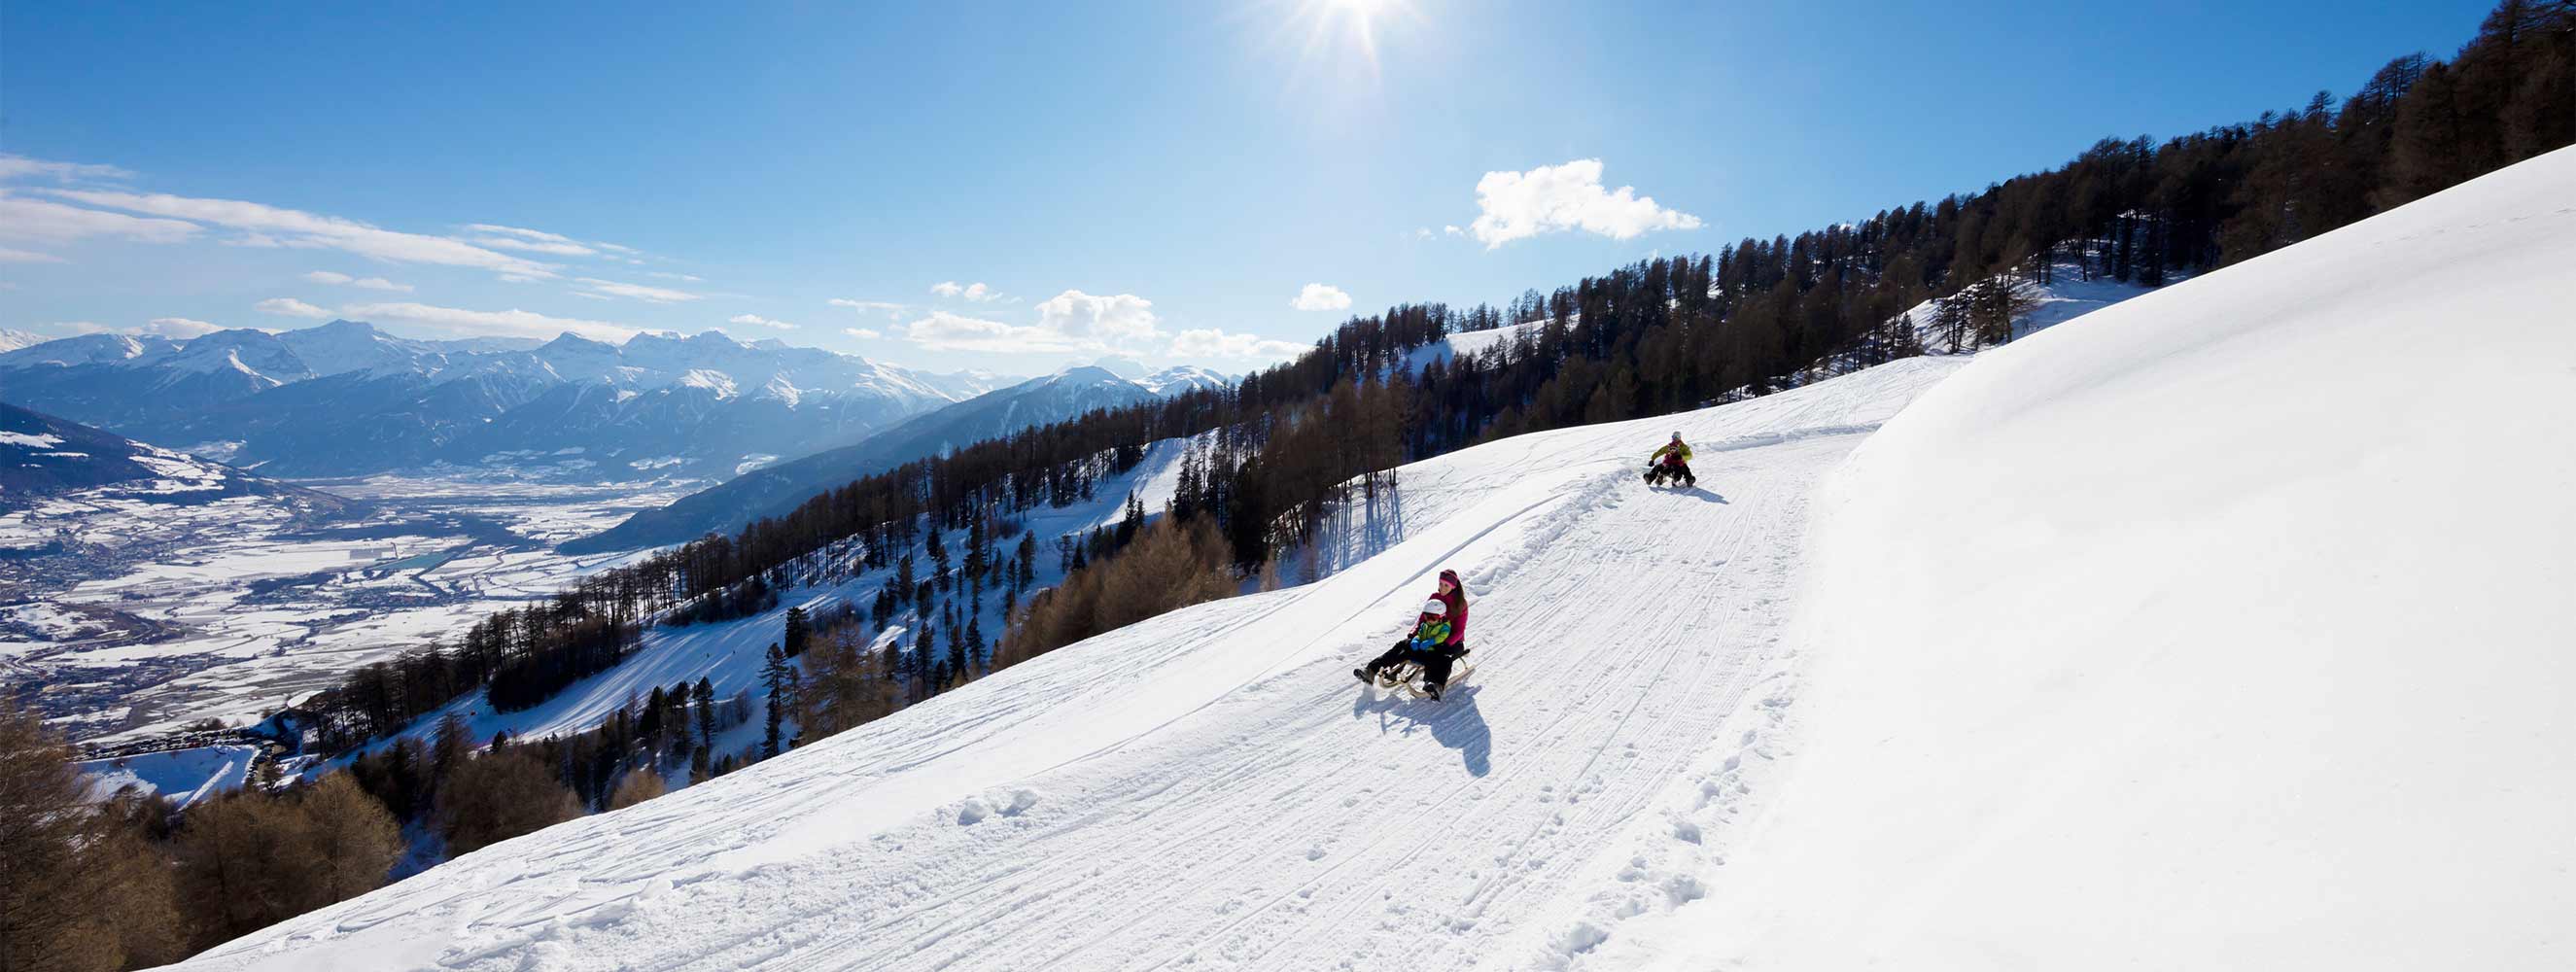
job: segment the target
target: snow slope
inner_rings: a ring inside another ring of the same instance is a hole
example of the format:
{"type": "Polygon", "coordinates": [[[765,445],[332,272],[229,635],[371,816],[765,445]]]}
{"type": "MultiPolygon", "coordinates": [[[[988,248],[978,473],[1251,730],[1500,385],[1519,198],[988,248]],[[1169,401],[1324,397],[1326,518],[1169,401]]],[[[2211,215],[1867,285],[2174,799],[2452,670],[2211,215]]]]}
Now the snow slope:
{"type": "Polygon", "coordinates": [[[2505,170],[2323,237],[2180,284],[1982,356],[1872,438],[1821,504],[1807,635],[1818,647],[1792,781],[1714,893],[1603,963],[1678,969],[1956,968],[2576,969],[2576,575],[2576,429],[2576,148],[2505,170]]]}
{"type": "Polygon", "coordinates": [[[2576,613],[2565,597],[2576,445],[2561,419],[2576,395],[2576,149],[2552,155],[2303,245],[2159,291],[1977,358],[1907,360],[1734,406],[1502,441],[1404,468],[1399,492],[1354,512],[1315,553],[1317,582],[1181,611],[1066,648],[860,729],[658,800],[500,844],[194,958],[192,968],[294,970],[1850,968],[2569,968],[2576,738],[2566,717],[2576,613]],[[1347,669],[1397,635],[1441,566],[1466,574],[1479,673],[1437,705],[1383,699],[1350,683],[1347,669]],[[1644,453],[1675,427],[1701,446],[1699,491],[1649,492],[1635,478],[1644,453]]]}
{"type": "Polygon", "coordinates": [[[165,794],[181,808],[218,794],[243,787],[259,751],[248,745],[218,745],[138,754],[125,757],[78,762],[74,765],[91,778],[90,796],[101,801],[130,785],[145,793],[165,794]]]}
{"type": "Polygon", "coordinates": [[[1400,493],[1354,515],[1338,534],[1375,551],[1312,584],[1195,607],[1068,647],[870,725],[627,811],[591,817],[457,859],[395,886],[278,926],[195,959],[193,968],[274,970],[442,967],[460,969],[1146,968],[1190,964],[1236,969],[1463,968],[1482,958],[1517,964],[1561,962],[1598,940],[1563,902],[1616,898],[1638,913],[1664,910],[1699,893],[1674,821],[1649,811],[1712,743],[1767,733],[1792,584],[1809,488],[1878,423],[1962,362],[1922,358],[1700,413],[1512,439],[1404,468],[1400,493]],[[1378,698],[1352,682],[1349,669],[1396,637],[1441,566],[1459,568],[1476,597],[1477,676],[1437,705],[1378,698]],[[1703,445],[1700,490],[1650,492],[1636,479],[1645,453],[1678,427],[1703,445]]]}

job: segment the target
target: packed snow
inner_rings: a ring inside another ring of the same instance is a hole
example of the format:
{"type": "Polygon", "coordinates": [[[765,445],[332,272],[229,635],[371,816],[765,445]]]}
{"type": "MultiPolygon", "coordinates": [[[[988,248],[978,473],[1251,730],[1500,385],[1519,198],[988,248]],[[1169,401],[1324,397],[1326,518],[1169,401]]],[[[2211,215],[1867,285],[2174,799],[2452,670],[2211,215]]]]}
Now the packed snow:
{"type": "Polygon", "coordinates": [[[1801,641],[1815,646],[1792,781],[1704,903],[1610,951],[1604,965],[1679,968],[2099,968],[2112,955],[2164,968],[2576,969],[2576,720],[2576,559],[2576,429],[2576,150],[2563,149],[2333,233],[2187,282],[1981,356],[1874,436],[1823,500],[1801,641]]]}
{"type": "MultiPolygon", "coordinates": [[[[1454,966],[1505,948],[1542,960],[1568,930],[1530,907],[1577,887],[1610,895],[1635,883],[1593,866],[1641,832],[1673,829],[1637,816],[1715,738],[1768,732],[1767,686],[1775,679],[1809,488],[1876,424],[1960,362],[1923,358],[1723,409],[1514,439],[1405,467],[1399,489],[1358,510],[1336,535],[1376,549],[1311,584],[1191,608],[1046,655],[866,727],[624,813],[591,818],[448,863],[376,895],[300,919],[197,960],[204,967],[303,969],[444,965],[466,969],[663,967],[1131,967],[1184,959],[1251,968],[1454,966]],[[1478,674],[1436,705],[1378,697],[1352,681],[1349,669],[1396,638],[1440,567],[1459,568],[1474,596],[1478,674]],[[1697,491],[1649,491],[1638,479],[1644,456],[1676,427],[1705,444],[1697,491]]],[[[634,687],[674,682],[695,652],[682,635],[657,635],[634,687]]],[[[1693,878],[1649,862],[1652,907],[1665,907],[1693,878]]],[[[612,672],[578,699],[623,701],[612,672]]],[[[554,727],[580,725],[550,704],[533,711],[554,727]]],[[[763,617],[747,633],[765,644],[778,622],[763,617]]]]}
{"type": "Polygon", "coordinates": [[[1398,489],[1356,507],[1315,554],[1311,583],[1186,609],[1065,648],[856,730],[659,799],[503,843],[191,959],[201,969],[1677,969],[2241,967],[2556,969],[2575,965],[2576,725],[2565,720],[2576,628],[2567,557],[2576,434],[2554,420],[2576,396],[2576,150],[2564,150],[2313,241],[2150,294],[1974,358],[1911,359],[1733,406],[1509,439],[1402,468],[1398,489]],[[1442,566],[1466,576],[1476,673],[1438,703],[1385,698],[1348,673],[1398,634],[1442,566]],[[1645,453],[1676,428],[1700,447],[1697,490],[1650,490],[1637,480],[1645,453]]]}
{"type": "Polygon", "coordinates": [[[89,779],[91,799],[103,800],[129,787],[142,793],[164,795],[180,808],[210,797],[241,788],[246,783],[259,751],[248,745],[217,745],[143,753],[117,758],[86,761],[75,764],[89,779]]]}

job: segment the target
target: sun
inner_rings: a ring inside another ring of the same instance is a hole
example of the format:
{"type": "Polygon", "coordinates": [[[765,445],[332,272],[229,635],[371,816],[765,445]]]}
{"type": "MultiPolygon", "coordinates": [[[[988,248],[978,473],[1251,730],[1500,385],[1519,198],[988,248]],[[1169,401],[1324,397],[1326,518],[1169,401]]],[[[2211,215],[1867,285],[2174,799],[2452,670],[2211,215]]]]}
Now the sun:
{"type": "Polygon", "coordinates": [[[1296,18],[1307,26],[1307,53],[1310,57],[1346,42],[1374,74],[1377,67],[1379,22],[1393,16],[1410,14],[1406,0],[1300,0],[1296,18]]]}

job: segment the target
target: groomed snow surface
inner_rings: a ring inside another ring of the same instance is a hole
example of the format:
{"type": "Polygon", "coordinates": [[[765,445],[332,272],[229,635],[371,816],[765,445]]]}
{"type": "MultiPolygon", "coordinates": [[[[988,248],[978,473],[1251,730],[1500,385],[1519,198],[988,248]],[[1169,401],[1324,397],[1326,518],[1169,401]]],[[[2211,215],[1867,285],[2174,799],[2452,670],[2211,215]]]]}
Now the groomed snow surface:
{"type": "Polygon", "coordinates": [[[871,725],[671,796],[492,847],[200,956],[193,968],[285,970],[1853,968],[2565,968],[2574,965],[2576,732],[2566,717],[2576,613],[2566,597],[2576,437],[2564,423],[2576,380],[2576,151],[2563,151],[2329,236],[2122,304],[1967,362],[1920,359],[1692,415],[1520,437],[1404,468],[1402,490],[1340,525],[1313,584],[1191,608],[1076,645],[871,725]],[[1441,703],[1394,701],[1360,688],[1347,670],[1396,636],[1441,566],[1467,575],[1478,673],[1441,703]],[[1699,448],[1700,491],[1649,491],[1635,479],[1644,453],[1678,426],[1699,448]]]}

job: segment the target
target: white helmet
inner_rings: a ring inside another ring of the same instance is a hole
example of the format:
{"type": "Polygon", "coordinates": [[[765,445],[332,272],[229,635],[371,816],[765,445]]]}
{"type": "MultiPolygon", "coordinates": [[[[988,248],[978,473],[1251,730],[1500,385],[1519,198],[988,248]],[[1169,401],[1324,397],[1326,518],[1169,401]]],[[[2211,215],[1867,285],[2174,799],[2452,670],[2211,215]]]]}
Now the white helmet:
{"type": "Polygon", "coordinates": [[[1445,617],[1447,607],[1445,601],[1434,597],[1426,603],[1422,611],[1423,614],[1438,617],[1445,617]]]}

